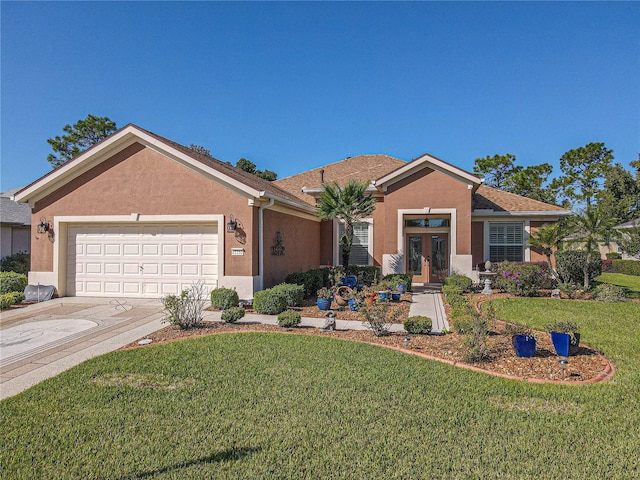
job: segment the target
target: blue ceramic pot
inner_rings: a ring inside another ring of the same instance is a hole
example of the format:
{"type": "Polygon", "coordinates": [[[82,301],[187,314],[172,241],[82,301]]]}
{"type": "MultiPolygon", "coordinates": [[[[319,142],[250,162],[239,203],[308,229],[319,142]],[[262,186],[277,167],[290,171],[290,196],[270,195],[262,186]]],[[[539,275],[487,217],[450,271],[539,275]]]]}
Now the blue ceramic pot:
{"type": "Polygon", "coordinates": [[[384,291],[380,291],[379,290],[378,295],[382,301],[388,301],[390,298],[390,292],[386,290],[384,291]]]}
{"type": "Polygon", "coordinates": [[[392,293],[391,296],[392,301],[395,302],[399,302],[401,297],[401,294],[399,293],[392,293]]]}
{"type": "Polygon", "coordinates": [[[569,349],[571,336],[568,333],[550,332],[553,345],[557,355],[563,357],[569,357],[569,349]]]}
{"type": "Polygon", "coordinates": [[[534,356],[536,348],[536,341],[535,337],[528,335],[514,335],[512,338],[512,343],[517,357],[526,358],[530,358],[534,356]]]}
{"type": "Polygon", "coordinates": [[[396,288],[401,294],[405,294],[407,291],[407,285],[405,284],[398,284],[397,286],[396,284],[396,288]]]}
{"type": "Polygon", "coordinates": [[[358,310],[357,300],[353,298],[352,298],[348,300],[348,305],[349,303],[350,310],[354,312],[358,310]]]}
{"type": "Polygon", "coordinates": [[[330,299],[318,298],[317,301],[317,305],[319,309],[324,311],[329,310],[331,305],[331,301],[330,299]]]}

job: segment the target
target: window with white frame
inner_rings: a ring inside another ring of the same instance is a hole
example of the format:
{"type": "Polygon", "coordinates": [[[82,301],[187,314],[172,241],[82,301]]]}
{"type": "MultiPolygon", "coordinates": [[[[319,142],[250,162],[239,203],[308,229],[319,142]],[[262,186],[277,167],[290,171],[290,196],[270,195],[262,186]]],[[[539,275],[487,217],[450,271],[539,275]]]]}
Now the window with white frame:
{"type": "MultiPolygon", "coordinates": [[[[372,255],[369,250],[369,241],[370,235],[369,231],[371,224],[366,222],[354,223],[354,236],[349,261],[349,265],[370,265],[370,260],[372,259],[372,255]]],[[[338,263],[342,266],[342,257],[340,253],[340,239],[344,234],[344,224],[339,222],[337,241],[338,263]]]]}
{"type": "Polygon", "coordinates": [[[489,255],[491,262],[510,261],[515,261],[519,262],[524,261],[524,224],[521,222],[498,222],[489,224],[489,255]]]}

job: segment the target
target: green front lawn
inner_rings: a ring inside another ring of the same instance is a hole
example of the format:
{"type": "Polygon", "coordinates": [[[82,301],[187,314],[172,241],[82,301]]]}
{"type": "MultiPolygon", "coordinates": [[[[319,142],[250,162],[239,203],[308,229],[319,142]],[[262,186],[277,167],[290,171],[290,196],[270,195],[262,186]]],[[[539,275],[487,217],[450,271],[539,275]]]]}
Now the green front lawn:
{"type": "Polygon", "coordinates": [[[530,384],[473,372],[378,347],[322,337],[268,333],[225,334],[112,353],[80,365],[21,394],[0,403],[2,442],[0,468],[2,478],[164,479],[311,478],[403,478],[638,478],[640,474],[640,353],[640,303],[611,304],[535,299],[515,299],[494,301],[500,317],[540,326],[554,317],[577,320],[582,326],[583,341],[605,352],[617,364],[618,374],[608,383],[578,386],[530,384]]]}
{"type": "Polygon", "coordinates": [[[633,292],[640,293],[640,276],[627,275],[623,274],[611,273],[604,273],[596,278],[596,281],[602,283],[608,283],[620,286],[627,288],[633,292]]]}

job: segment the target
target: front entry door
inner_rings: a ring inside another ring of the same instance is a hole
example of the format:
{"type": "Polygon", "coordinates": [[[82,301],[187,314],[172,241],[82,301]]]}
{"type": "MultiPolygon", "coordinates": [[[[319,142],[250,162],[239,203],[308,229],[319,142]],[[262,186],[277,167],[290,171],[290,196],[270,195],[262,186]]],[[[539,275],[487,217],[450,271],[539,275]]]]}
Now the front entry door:
{"type": "Polygon", "coordinates": [[[440,283],[444,277],[448,272],[448,239],[446,233],[429,234],[407,234],[407,272],[412,272],[413,276],[412,281],[418,283],[440,283]]]}

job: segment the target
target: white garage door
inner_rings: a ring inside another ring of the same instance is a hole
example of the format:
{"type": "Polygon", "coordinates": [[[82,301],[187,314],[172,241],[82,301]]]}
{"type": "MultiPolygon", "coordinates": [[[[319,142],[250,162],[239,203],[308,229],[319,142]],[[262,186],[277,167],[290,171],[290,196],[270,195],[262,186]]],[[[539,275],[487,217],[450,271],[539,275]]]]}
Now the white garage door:
{"type": "Polygon", "coordinates": [[[67,272],[67,294],[81,296],[120,296],[156,298],[168,294],[175,294],[203,279],[209,291],[217,286],[218,258],[218,244],[217,225],[153,224],[137,224],[133,225],[73,225],[68,227],[67,272]]]}

